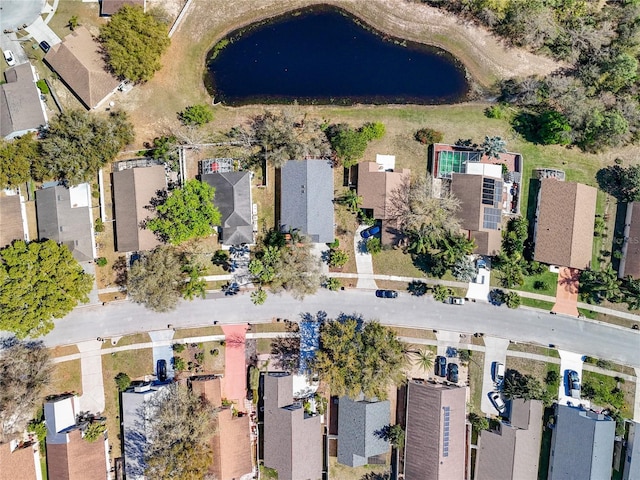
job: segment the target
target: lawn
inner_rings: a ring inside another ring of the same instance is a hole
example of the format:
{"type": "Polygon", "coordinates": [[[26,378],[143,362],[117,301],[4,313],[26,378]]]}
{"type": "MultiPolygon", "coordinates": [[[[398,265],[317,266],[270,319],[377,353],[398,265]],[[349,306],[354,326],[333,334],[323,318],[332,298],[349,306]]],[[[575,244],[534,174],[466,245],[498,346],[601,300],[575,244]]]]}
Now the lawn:
{"type": "Polygon", "coordinates": [[[206,336],[223,335],[224,334],[220,326],[205,326],[207,327],[202,327],[183,329],[176,330],[176,331],[173,337],[174,340],[180,339],[197,337],[206,336]]]}
{"type": "Polygon", "coordinates": [[[525,297],[521,297],[521,305],[548,311],[551,311],[555,303],[525,297]]]}
{"type": "MultiPolygon", "coordinates": [[[[360,467],[350,467],[337,463],[337,457],[329,457],[329,477],[342,480],[362,480],[365,475],[372,473],[383,473],[388,472],[390,467],[387,465],[367,465],[360,467]]],[[[389,453],[388,457],[390,457],[389,453]]]]}
{"type": "MultiPolygon", "coordinates": [[[[151,339],[148,333],[139,333],[122,337],[118,341],[114,347],[120,347],[129,345],[133,345],[146,343],[150,343],[151,339]]],[[[103,349],[113,348],[114,346],[111,341],[105,341],[102,346],[103,349]]]]}
{"type": "Polygon", "coordinates": [[[594,388],[595,392],[592,402],[601,406],[610,406],[620,410],[623,417],[628,418],[633,418],[633,409],[635,393],[635,382],[617,381],[616,378],[593,372],[583,371],[582,381],[583,389],[583,396],[589,384],[594,388]]]}
{"type": "Polygon", "coordinates": [[[513,351],[525,352],[530,353],[547,356],[549,357],[560,358],[558,353],[556,349],[550,348],[543,346],[535,345],[527,343],[522,343],[510,343],[508,349],[508,350],[513,351]]]}
{"type": "Polygon", "coordinates": [[[470,411],[482,414],[480,409],[482,394],[483,375],[484,361],[484,352],[473,351],[469,364],[468,374],[471,399],[470,411]]]}
{"type": "Polygon", "coordinates": [[[547,384],[545,380],[548,371],[555,371],[559,376],[560,372],[560,368],[559,364],[544,362],[517,357],[507,356],[506,364],[506,368],[515,370],[524,375],[529,375],[539,381],[541,385],[545,386],[552,399],[557,398],[558,394],[559,383],[555,382],[551,384],[547,384]]]}
{"type": "Polygon", "coordinates": [[[43,397],[70,392],[74,392],[78,395],[82,395],[82,383],[81,364],[79,359],[53,364],[50,384],[44,390],[43,397]]]}
{"type": "Polygon", "coordinates": [[[416,267],[413,262],[411,255],[403,253],[401,248],[382,250],[379,254],[373,256],[373,263],[374,273],[415,278],[425,278],[425,273],[416,267]]]}
{"type": "Polygon", "coordinates": [[[525,276],[525,280],[523,285],[516,290],[518,290],[550,296],[556,296],[557,280],[558,274],[547,270],[545,272],[539,275],[531,276],[525,276]],[[536,289],[534,286],[537,281],[545,283],[546,288],[536,289]]]}
{"type": "Polygon", "coordinates": [[[435,333],[431,330],[421,329],[417,329],[405,327],[391,327],[393,331],[395,331],[398,336],[410,338],[416,338],[433,340],[435,341],[437,339],[435,333]]]}
{"type": "Polygon", "coordinates": [[[76,345],[69,345],[67,346],[61,346],[55,347],[49,350],[51,357],[61,357],[65,356],[80,353],[76,345]]]}
{"type": "Polygon", "coordinates": [[[555,413],[553,407],[546,407],[543,416],[543,428],[541,446],[539,461],[538,480],[547,480],[551,450],[552,429],[546,426],[555,413]]]}

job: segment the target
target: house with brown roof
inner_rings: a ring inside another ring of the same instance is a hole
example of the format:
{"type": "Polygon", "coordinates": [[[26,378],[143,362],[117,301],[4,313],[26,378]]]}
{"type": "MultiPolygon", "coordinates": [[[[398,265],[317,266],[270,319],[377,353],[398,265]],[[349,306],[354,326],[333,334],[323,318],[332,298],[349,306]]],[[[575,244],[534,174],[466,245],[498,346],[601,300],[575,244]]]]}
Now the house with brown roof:
{"type": "Polygon", "coordinates": [[[263,393],[264,409],[264,465],[277,471],[279,480],[319,480],[322,476],[322,456],[323,452],[321,419],[319,415],[308,415],[305,411],[301,401],[294,401],[293,394],[293,377],[290,373],[271,372],[264,375],[264,389],[263,393]]]}
{"type": "Polygon", "coordinates": [[[59,75],[61,79],[70,90],[83,104],[88,109],[95,109],[104,103],[117,89],[121,82],[109,72],[102,53],[100,44],[84,26],[77,28],[59,44],[53,45],[44,58],[44,62],[55,72],[59,75]]]}
{"type": "Polygon", "coordinates": [[[362,197],[361,208],[368,212],[374,219],[382,221],[382,239],[384,244],[390,244],[397,235],[395,231],[395,215],[392,200],[395,191],[410,181],[410,169],[397,170],[384,168],[386,167],[376,162],[365,162],[358,164],[357,189],[358,195],[362,197]]]}
{"type": "Polygon", "coordinates": [[[45,108],[40,96],[40,92],[36,85],[37,77],[34,67],[28,62],[8,69],[3,73],[7,82],[0,85],[0,136],[6,139],[10,139],[21,136],[29,132],[35,132],[41,127],[46,125],[48,121],[45,108]]]}
{"type": "Polygon", "coordinates": [[[26,220],[26,213],[24,204],[24,200],[21,195],[6,195],[3,191],[0,195],[0,248],[7,246],[14,240],[29,240],[28,231],[26,220]]]}
{"type": "Polygon", "coordinates": [[[597,192],[596,188],[575,182],[564,182],[553,179],[542,179],[538,195],[534,233],[534,260],[542,263],[573,268],[581,270],[588,269],[591,263],[597,192]]]}
{"type": "Polygon", "coordinates": [[[418,379],[408,381],[407,392],[405,447],[405,480],[463,480],[465,476],[465,461],[467,448],[466,407],[466,398],[467,388],[418,379]]]}
{"type": "Polygon", "coordinates": [[[152,212],[148,208],[153,198],[157,196],[158,191],[165,190],[167,186],[164,166],[160,165],[153,166],[129,168],[112,173],[113,199],[115,214],[115,225],[116,251],[123,252],[142,251],[151,250],[161,243],[154,233],[141,225],[148,218],[152,216],[152,212]]]}
{"type": "Polygon", "coordinates": [[[514,399],[510,401],[509,416],[509,422],[503,421],[490,430],[480,432],[477,455],[475,480],[538,480],[539,453],[541,447],[543,408],[542,402],[537,400],[527,401],[520,399],[514,399]]]}
{"type": "Polygon", "coordinates": [[[502,223],[503,207],[505,203],[504,194],[504,182],[499,178],[482,175],[454,173],[451,176],[451,192],[460,202],[460,209],[458,213],[461,227],[467,237],[475,240],[476,246],[475,253],[483,255],[496,255],[500,252],[502,237],[502,223]]]}
{"type": "Polygon", "coordinates": [[[0,445],[0,480],[42,480],[40,462],[39,443],[33,434],[25,434],[23,437],[11,440],[12,441],[0,445]]]}
{"type": "Polygon", "coordinates": [[[229,480],[238,479],[253,472],[250,433],[250,418],[245,412],[234,413],[230,406],[222,406],[221,379],[220,375],[202,375],[189,377],[189,385],[193,392],[218,410],[210,431],[214,433],[210,440],[210,447],[213,454],[213,461],[209,469],[209,473],[219,480],[229,480]]]}
{"type": "Polygon", "coordinates": [[[108,445],[106,433],[95,441],[91,442],[83,438],[85,425],[79,421],[80,408],[77,395],[67,394],[50,400],[44,404],[44,412],[47,429],[46,443],[47,449],[47,475],[50,480],[104,480],[108,478],[110,468],[109,464],[108,445]]]}
{"type": "Polygon", "coordinates": [[[622,250],[622,257],[620,261],[619,274],[620,279],[629,276],[635,279],[640,279],[640,202],[627,203],[624,231],[622,250]]]}
{"type": "Polygon", "coordinates": [[[125,5],[142,7],[144,12],[146,9],[146,0],[101,0],[101,11],[100,16],[110,16],[116,13],[121,8],[125,5]]]}

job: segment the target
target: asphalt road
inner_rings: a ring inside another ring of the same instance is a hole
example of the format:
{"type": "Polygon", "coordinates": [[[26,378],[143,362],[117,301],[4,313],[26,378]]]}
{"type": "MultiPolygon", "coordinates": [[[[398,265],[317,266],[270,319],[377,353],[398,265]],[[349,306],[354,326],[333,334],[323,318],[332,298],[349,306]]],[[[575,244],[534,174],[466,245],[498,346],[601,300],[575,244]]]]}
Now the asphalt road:
{"type": "Polygon", "coordinates": [[[166,329],[169,324],[177,328],[211,325],[215,320],[220,324],[254,323],[267,322],[274,318],[298,319],[301,313],[324,311],[331,317],[344,313],[359,313],[367,319],[379,319],[383,324],[471,333],[481,332],[491,336],[544,345],[552,344],[561,349],[610,360],[627,365],[640,367],[640,332],[608,324],[521,308],[516,310],[479,303],[469,303],[459,306],[436,302],[430,297],[417,298],[402,293],[395,299],[378,299],[372,290],[350,290],[339,292],[321,290],[315,295],[307,297],[302,301],[295,300],[289,294],[270,295],[263,306],[252,305],[248,293],[230,297],[220,297],[181,303],[174,312],[159,314],[129,302],[77,308],[65,318],[56,321],[56,328],[43,339],[48,346],[66,345],[101,337],[106,338],[139,332],[166,329]]]}

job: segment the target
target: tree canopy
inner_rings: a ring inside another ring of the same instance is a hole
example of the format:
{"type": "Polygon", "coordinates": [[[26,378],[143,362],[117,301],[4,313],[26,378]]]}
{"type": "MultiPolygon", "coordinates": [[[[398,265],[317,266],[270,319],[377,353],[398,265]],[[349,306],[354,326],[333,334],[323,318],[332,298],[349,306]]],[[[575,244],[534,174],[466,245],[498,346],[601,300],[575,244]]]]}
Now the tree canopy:
{"type": "Polygon", "coordinates": [[[613,196],[622,202],[629,202],[640,201],[640,165],[634,164],[628,167],[624,167],[619,165],[614,165],[603,168],[598,171],[596,176],[600,189],[613,196]]]}
{"type": "Polygon", "coordinates": [[[340,396],[346,395],[354,399],[362,393],[368,398],[386,399],[387,387],[405,382],[405,369],[407,362],[404,347],[392,330],[375,321],[366,322],[355,316],[345,316],[338,319],[325,321],[320,330],[320,347],[316,354],[314,368],[324,380],[330,384],[332,394],[340,396]]]}
{"type": "Polygon", "coordinates": [[[149,13],[145,13],[141,7],[125,5],[111,17],[110,21],[100,28],[100,39],[104,47],[109,65],[115,74],[123,79],[128,79],[136,83],[149,81],[161,67],[160,58],[170,44],[167,24],[159,21],[160,16],[149,13]]]}
{"type": "Polygon", "coordinates": [[[34,165],[33,174],[36,179],[46,179],[50,178],[67,181],[71,184],[77,184],[92,179],[96,175],[98,170],[114,159],[124,146],[132,142],[134,137],[132,124],[128,121],[126,113],[121,111],[113,112],[107,117],[79,110],[71,110],[62,113],[50,121],[48,129],[44,131],[40,147],[40,157],[34,165]]]}
{"type": "Polygon", "coordinates": [[[147,308],[159,312],[166,312],[175,309],[180,298],[184,282],[183,273],[183,267],[180,257],[172,247],[159,247],[135,262],[128,273],[127,284],[128,295],[136,303],[144,304],[147,308]]]}
{"type": "Polygon", "coordinates": [[[38,145],[33,134],[30,133],[10,141],[0,139],[0,188],[13,188],[30,179],[32,162],[38,157],[38,145]]]}
{"type": "Polygon", "coordinates": [[[221,220],[220,212],[213,204],[215,189],[206,183],[195,179],[186,181],[184,186],[169,193],[165,191],[152,202],[157,214],[154,218],[146,220],[146,228],[154,232],[164,243],[179,244],[191,239],[207,236],[212,233],[214,225],[219,225],[221,220]]]}
{"type": "Polygon", "coordinates": [[[48,333],[53,327],[53,318],[61,318],[68,314],[79,302],[86,302],[93,285],[93,277],[85,273],[66,246],[58,244],[52,240],[30,242],[16,241],[10,246],[0,250],[0,325],[0,330],[12,331],[18,338],[35,337],[48,333]]]}
{"type": "Polygon", "coordinates": [[[178,113],[178,118],[184,125],[195,126],[201,126],[213,120],[213,113],[211,109],[208,105],[196,104],[185,108],[184,110],[178,113]]]}
{"type": "Polygon", "coordinates": [[[383,137],[386,131],[384,124],[377,122],[375,123],[366,123],[359,128],[355,129],[344,123],[331,125],[325,131],[327,137],[336,155],[342,162],[345,167],[349,167],[357,164],[364,154],[369,141],[383,137]]]}

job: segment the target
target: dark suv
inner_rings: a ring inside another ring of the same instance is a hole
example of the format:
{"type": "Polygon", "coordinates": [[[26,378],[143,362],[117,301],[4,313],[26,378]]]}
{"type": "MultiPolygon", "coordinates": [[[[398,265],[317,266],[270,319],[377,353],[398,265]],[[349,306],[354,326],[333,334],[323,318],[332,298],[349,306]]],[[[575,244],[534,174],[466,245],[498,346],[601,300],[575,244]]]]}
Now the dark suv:
{"type": "Polygon", "coordinates": [[[458,381],[458,365],[454,363],[449,363],[448,367],[447,368],[447,380],[453,383],[457,383],[458,381]]]}
{"type": "Polygon", "coordinates": [[[45,41],[41,41],[40,44],[39,43],[41,49],[46,53],[50,50],[51,46],[45,41]]]}
{"type": "Polygon", "coordinates": [[[166,360],[162,359],[161,359],[157,361],[157,368],[156,375],[159,381],[163,382],[167,380],[167,364],[166,360]]]}
{"type": "Polygon", "coordinates": [[[436,376],[445,377],[446,375],[446,366],[447,364],[446,357],[442,356],[438,356],[436,357],[435,366],[435,374],[436,376]]]}

